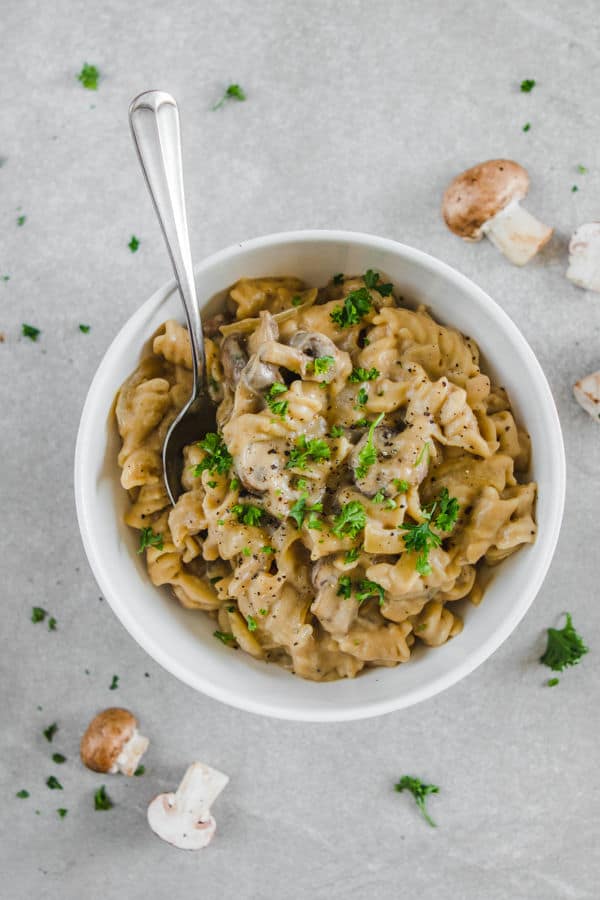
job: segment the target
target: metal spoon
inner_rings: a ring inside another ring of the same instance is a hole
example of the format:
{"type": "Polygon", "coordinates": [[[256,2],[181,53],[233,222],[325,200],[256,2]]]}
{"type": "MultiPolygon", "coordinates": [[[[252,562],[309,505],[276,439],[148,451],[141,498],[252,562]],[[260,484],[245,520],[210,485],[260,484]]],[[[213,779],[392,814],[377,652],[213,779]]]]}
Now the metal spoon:
{"type": "Polygon", "coordinates": [[[191,397],[172,424],[165,438],[162,452],[164,481],[170,500],[174,505],[182,489],[181,480],[184,446],[203,437],[207,433],[216,430],[214,405],[208,395],[203,331],[196,292],[190,248],[184,196],[180,125],[177,103],[170,94],[160,91],[149,91],[141,94],[132,101],[129,110],[130,126],[141,166],[165,239],[186,316],[191,345],[193,384],[191,397]]]}

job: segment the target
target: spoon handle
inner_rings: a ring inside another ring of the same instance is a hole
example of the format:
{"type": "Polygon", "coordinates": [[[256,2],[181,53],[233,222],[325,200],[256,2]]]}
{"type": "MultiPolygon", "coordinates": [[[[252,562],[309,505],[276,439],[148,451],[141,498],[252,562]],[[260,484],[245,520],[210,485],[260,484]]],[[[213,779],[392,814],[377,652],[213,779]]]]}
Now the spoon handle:
{"type": "Polygon", "coordinates": [[[170,94],[160,91],[149,91],[139,94],[132,102],[129,109],[129,120],[134,141],[143,172],[163,233],[169,253],[185,311],[191,341],[194,396],[201,391],[205,384],[205,357],[203,333],[195,286],[185,206],[179,113],[176,101],[170,94]]]}

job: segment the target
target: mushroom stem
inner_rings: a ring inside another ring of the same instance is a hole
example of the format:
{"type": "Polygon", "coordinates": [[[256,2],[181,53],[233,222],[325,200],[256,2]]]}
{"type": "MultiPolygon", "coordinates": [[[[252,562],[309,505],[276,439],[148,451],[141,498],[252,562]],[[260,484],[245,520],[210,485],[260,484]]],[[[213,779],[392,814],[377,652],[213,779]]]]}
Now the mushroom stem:
{"type": "Polygon", "coordinates": [[[135,729],[132,735],[123,747],[109,773],[114,774],[119,771],[128,776],[132,776],[135,772],[138,766],[139,762],[149,745],[149,740],[135,729]]]}
{"type": "Polygon", "coordinates": [[[569,266],[565,276],[576,285],[582,288],[600,292],[600,223],[595,222],[580,225],[573,234],[569,246],[569,266]]]}
{"type": "Polygon", "coordinates": [[[181,849],[190,850],[201,849],[209,844],[216,830],[216,823],[210,812],[210,806],[224,788],[229,780],[226,775],[199,762],[194,762],[187,770],[176,792],[158,795],[148,806],[147,818],[151,829],[162,839],[181,849]]]}
{"type": "Polygon", "coordinates": [[[488,239],[515,265],[523,266],[549,241],[553,233],[553,229],[545,225],[537,219],[521,206],[518,199],[514,199],[505,207],[483,225],[481,229],[488,239]]]}
{"type": "Polygon", "coordinates": [[[200,762],[195,762],[188,767],[183,779],[174,795],[174,804],[184,816],[189,816],[195,821],[206,821],[210,816],[210,808],[212,804],[228,783],[228,776],[200,762]]]}

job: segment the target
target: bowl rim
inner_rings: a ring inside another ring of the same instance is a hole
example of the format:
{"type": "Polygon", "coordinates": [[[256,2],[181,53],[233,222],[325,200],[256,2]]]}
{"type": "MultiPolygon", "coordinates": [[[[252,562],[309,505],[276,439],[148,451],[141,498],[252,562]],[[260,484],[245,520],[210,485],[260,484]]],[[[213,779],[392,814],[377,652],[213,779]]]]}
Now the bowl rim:
{"type": "Polygon", "coordinates": [[[457,289],[479,302],[518,348],[545,399],[544,408],[553,425],[555,466],[545,537],[541,552],[530,572],[519,601],[487,639],[449,671],[398,697],[376,701],[358,701],[343,708],[306,704],[299,710],[239,695],[204,676],[190,671],[146,632],[143,621],[129,614],[126,603],[119,599],[119,587],[96,549],[91,517],[92,479],[86,469],[86,451],[94,436],[94,411],[104,398],[103,384],[110,372],[112,358],[145,321],[150,308],[176,290],[175,278],[171,279],[151,295],[123,324],[107,348],[96,370],[85,399],[77,435],[74,460],[74,489],[78,524],[85,552],[94,577],[117,618],[138,644],[161,666],[185,684],[214,699],[241,710],[284,720],[318,722],[354,721],[390,713],[425,700],[452,686],[472,672],[499,648],[515,629],[533,602],[546,576],[558,542],[564,509],[566,486],[566,462],[562,432],[554,398],[541,365],[523,334],[502,307],[474,282],[447,263],[423,251],[394,240],[360,232],[330,229],[306,229],[273,233],[235,243],[208,256],[193,267],[196,278],[205,270],[234,258],[242,251],[302,242],[343,243],[393,252],[453,282],[457,289]]]}

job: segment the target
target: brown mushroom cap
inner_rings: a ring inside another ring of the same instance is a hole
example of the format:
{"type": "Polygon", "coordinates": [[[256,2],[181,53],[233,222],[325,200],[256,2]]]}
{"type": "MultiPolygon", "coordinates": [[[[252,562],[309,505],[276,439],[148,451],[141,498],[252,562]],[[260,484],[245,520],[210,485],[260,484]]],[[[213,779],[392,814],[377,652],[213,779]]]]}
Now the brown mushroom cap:
{"type": "Polygon", "coordinates": [[[464,171],[453,180],[445,192],[442,205],[443,216],[449,229],[466,240],[480,240],[482,236],[480,229],[490,219],[503,209],[514,199],[520,200],[526,195],[529,187],[529,177],[526,170],[516,162],[506,159],[496,159],[484,162],[464,171]]]}
{"type": "Polygon", "coordinates": [[[108,708],[96,716],[89,724],[81,740],[80,747],[80,754],[82,762],[89,768],[98,772],[107,772],[112,768],[124,745],[132,736],[138,724],[134,715],[128,710],[121,708],[108,708]]]}

